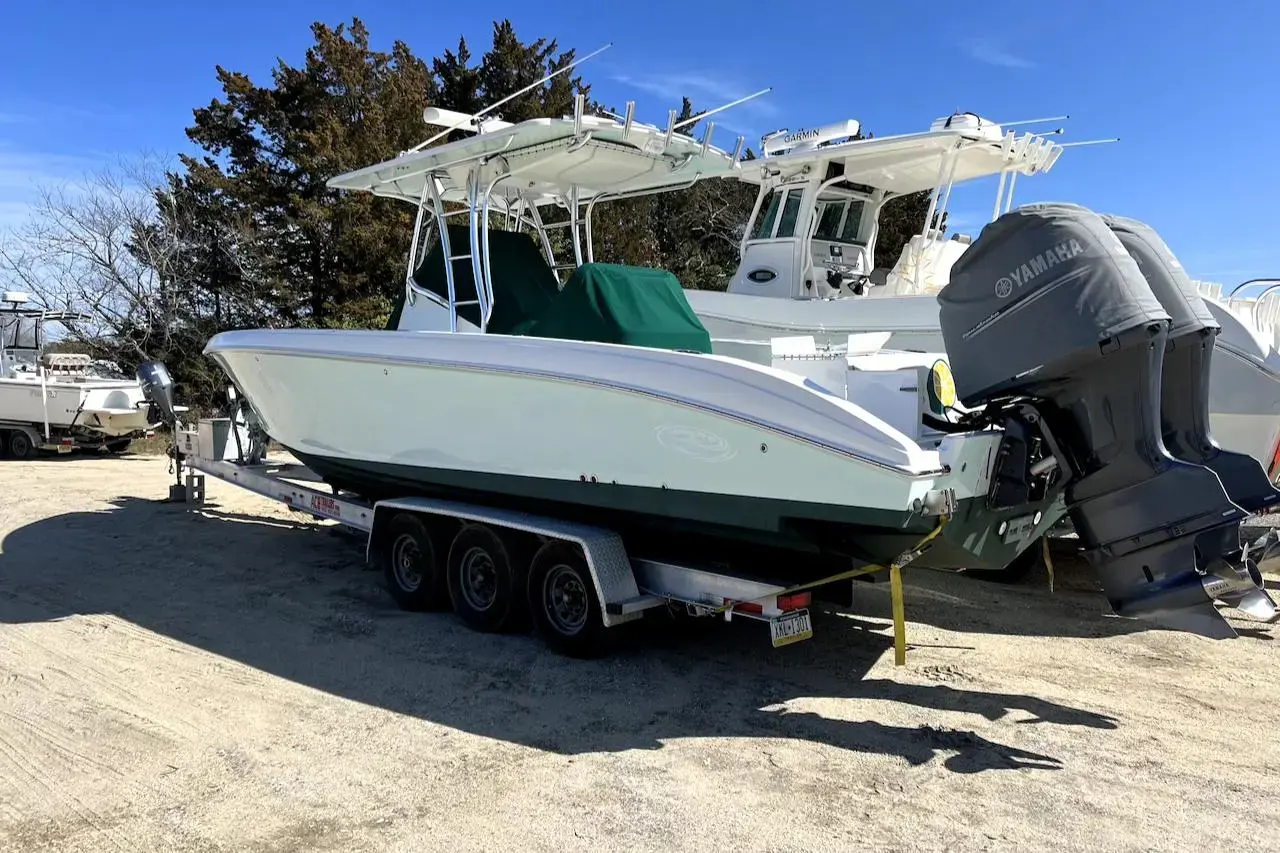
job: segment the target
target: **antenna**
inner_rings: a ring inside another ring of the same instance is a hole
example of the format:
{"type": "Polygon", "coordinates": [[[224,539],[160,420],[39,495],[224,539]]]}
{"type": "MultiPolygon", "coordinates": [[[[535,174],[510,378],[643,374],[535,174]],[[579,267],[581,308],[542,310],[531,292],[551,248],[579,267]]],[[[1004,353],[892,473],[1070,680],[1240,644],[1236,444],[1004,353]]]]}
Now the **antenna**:
{"type": "Polygon", "coordinates": [[[1062,121],[1070,119],[1070,115],[1058,116],[1014,121],[1010,122],[997,122],[1002,127],[1008,127],[1019,126],[1056,121],[1062,121]]]}
{"type": "Polygon", "coordinates": [[[520,89],[515,92],[484,108],[473,115],[467,117],[468,121],[462,121],[449,127],[410,149],[409,152],[414,152],[422,149],[451,132],[460,129],[469,121],[473,123],[482,116],[499,106],[544,84],[555,77],[598,55],[613,46],[610,42],[587,55],[545,76],[534,83],[520,89]]]}
{"type": "Polygon", "coordinates": [[[1102,144],[1118,143],[1120,138],[1116,138],[1111,138],[1060,143],[1060,147],[1075,147],[1102,144]]]}
{"type": "Polygon", "coordinates": [[[770,92],[772,87],[767,87],[763,89],[710,110],[705,111],[680,122],[671,125],[671,129],[674,130],[689,124],[695,123],[707,117],[754,99],[770,92]]]}

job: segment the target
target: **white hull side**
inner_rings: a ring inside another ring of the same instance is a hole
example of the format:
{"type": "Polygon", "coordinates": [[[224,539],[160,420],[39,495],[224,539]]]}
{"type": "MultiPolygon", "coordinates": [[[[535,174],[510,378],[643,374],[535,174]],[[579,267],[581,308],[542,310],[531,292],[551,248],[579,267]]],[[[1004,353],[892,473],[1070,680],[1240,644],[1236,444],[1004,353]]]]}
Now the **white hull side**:
{"type": "Polygon", "coordinates": [[[108,436],[123,436],[149,428],[148,411],[142,391],[136,382],[91,380],[85,382],[47,381],[42,388],[38,378],[23,377],[16,379],[0,379],[0,420],[42,426],[46,421],[51,428],[81,427],[108,436]]]}
{"type": "Polygon", "coordinates": [[[859,420],[857,407],[807,388],[795,376],[727,359],[611,345],[497,336],[418,332],[288,331],[225,332],[206,347],[252,402],[275,440],[304,453],[377,463],[577,481],[584,477],[627,485],[902,511],[933,487],[940,462],[937,452],[924,451],[890,428],[859,420]]]}
{"type": "MultiPolygon", "coordinates": [[[[825,301],[784,299],[690,290],[685,295],[713,339],[746,340],[762,340],[785,335],[814,335],[817,344],[843,345],[851,333],[882,331],[891,332],[886,348],[927,352],[945,352],[938,320],[939,306],[934,295],[919,296],[852,298],[825,301]]],[[[1204,300],[1222,327],[1211,366],[1211,428],[1215,438],[1223,448],[1251,455],[1267,469],[1280,436],[1280,355],[1268,349],[1233,315],[1212,300],[1204,300]]]]}

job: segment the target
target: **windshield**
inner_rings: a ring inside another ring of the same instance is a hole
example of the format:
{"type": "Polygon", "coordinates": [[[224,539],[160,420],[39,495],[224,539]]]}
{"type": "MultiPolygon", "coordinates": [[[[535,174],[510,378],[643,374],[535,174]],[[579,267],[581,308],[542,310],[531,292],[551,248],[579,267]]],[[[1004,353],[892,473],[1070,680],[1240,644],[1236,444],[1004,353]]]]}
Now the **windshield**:
{"type": "Polygon", "coordinates": [[[818,204],[819,212],[819,222],[814,234],[815,239],[853,244],[860,244],[859,235],[865,202],[861,200],[836,198],[820,200],[818,204]]]}
{"type": "Polygon", "coordinates": [[[789,189],[785,188],[771,190],[760,206],[760,211],[751,229],[750,240],[782,239],[794,236],[802,198],[804,191],[803,187],[789,189]]]}
{"type": "Polygon", "coordinates": [[[7,349],[29,349],[33,350],[38,348],[38,324],[37,317],[12,314],[0,314],[0,345],[7,349]]]}

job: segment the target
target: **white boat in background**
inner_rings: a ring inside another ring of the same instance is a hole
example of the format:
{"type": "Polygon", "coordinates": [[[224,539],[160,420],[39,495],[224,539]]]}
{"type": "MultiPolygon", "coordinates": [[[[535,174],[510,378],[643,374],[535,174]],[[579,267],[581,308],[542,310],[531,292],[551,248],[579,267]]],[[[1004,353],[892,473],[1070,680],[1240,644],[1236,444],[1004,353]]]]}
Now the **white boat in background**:
{"type": "Polygon", "coordinates": [[[0,450],[17,459],[31,458],[40,449],[63,451],[80,448],[122,452],[133,440],[159,425],[160,419],[152,410],[137,379],[108,378],[93,374],[93,362],[88,355],[45,353],[45,324],[82,317],[68,313],[28,307],[29,297],[26,293],[6,292],[0,295],[0,450]]]}
{"type": "Polygon", "coordinates": [[[1201,296],[1221,328],[1215,349],[1222,355],[1215,360],[1210,390],[1214,435],[1223,446],[1246,452],[1263,462],[1272,480],[1280,483],[1280,374],[1280,280],[1265,279],[1242,282],[1224,294],[1220,285],[1196,282],[1201,296]],[[1256,293],[1239,293],[1249,287],[1261,288],[1256,293]]]}
{"type": "MultiPolygon", "coordinates": [[[[931,189],[928,224],[941,220],[955,185],[986,177],[1000,177],[992,219],[1011,208],[1016,181],[1049,172],[1067,147],[1093,142],[1056,143],[1049,136],[1017,132],[968,112],[937,119],[926,132],[857,140],[858,122],[848,121],[765,138],[762,158],[745,164],[736,177],[760,186],[756,202],[741,242],[739,265],[726,291],[687,291],[687,299],[710,333],[718,351],[767,362],[770,339],[783,336],[812,336],[818,349],[844,345],[849,336],[887,331],[886,348],[940,353],[943,349],[937,295],[948,285],[952,267],[973,241],[968,235],[945,236],[935,227],[913,238],[890,269],[875,254],[882,205],[894,197],[931,189]]],[[[1215,439],[1225,447],[1255,457],[1274,477],[1280,473],[1280,344],[1274,316],[1266,330],[1253,325],[1258,320],[1206,294],[1205,300],[1221,327],[1212,367],[1210,411],[1215,439]]]]}
{"type": "MultiPolygon", "coordinates": [[[[790,584],[820,583],[864,567],[913,565],[952,570],[1005,567],[1068,512],[1117,612],[1219,637],[1235,635],[1213,606],[1215,600],[1275,619],[1275,606],[1253,573],[1239,536],[1241,482],[1170,453],[1161,443],[1161,401],[1133,388],[1156,390],[1172,321],[1132,260],[1104,268],[1096,249],[1074,253],[1069,264],[1096,283],[1078,317],[1062,326],[1076,338],[1046,336],[1025,353],[1007,347],[1071,288],[1014,298],[1018,321],[993,323],[958,347],[965,411],[955,409],[946,360],[926,353],[884,352],[858,341],[822,382],[795,370],[712,352],[712,340],[670,272],[597,262],[591,238],[591,210],[598,203],[742,174],[742,137],[732,154],[712,146],[713,121],[700,141],[681,132],[673,113],[665,128],[634,121],[634,103],[621,118],[588,115],[580,95],[573,116],[507,122],[428,109],[427,122],[473,134],[333,178],[329,186],[399,199],[417,208],[402,300],[388,331],[240,330],[215,335],[204,350],[223,367],[261,428],[335,488],[391,507],[388,573],[406,542],[430,579],[447,574],[453,607],[477,624],[495,625],[472,604],[472,553],[499,555],[507,604],[513,587],[552,609],[595,585],[601,608],[625,617],[633,600],[610,600],[605,589],[626,565],[585,565],[528,533],[584,523],[609,532],[632,557],[716,567],[716,573],[772,574],[790,584]],[[1037,357],[1040,369],[1005,376],[1002,370],[1037,357]],[[560,262],[548,231],[567,229],[560,262]],[[576,591],[555,584],[577,571],[576,591]],[[1118,292],[1135,298],[1113,312],[1118,292]],[[500,513],[500,527],[475,528],[500,513]],[[437,524],[441,512],[466,523],[437,524]]],[[[1087,243],[1097,237],[1097,216],[1086,210],[1006,217],[1009,229],[1028,246],[1060,226],[1087,243]]],[[[662,578],[636,568],[644,596],[668,599],[662,578]]],[[[1204,430],[1203,411],[1188,409],[1181,427],[1193,443],[1204,430]]],[[[771,362],[804,356],[780,340],[769,344],[771,362]]],[[[948,293],[990,299],[968,283],[948,293]]],[[[313,498],[310,505],[333,515],[337,503],[313,498]]],[[[1253,502],[1280,502],[1269,486],[1253,502]]]]}

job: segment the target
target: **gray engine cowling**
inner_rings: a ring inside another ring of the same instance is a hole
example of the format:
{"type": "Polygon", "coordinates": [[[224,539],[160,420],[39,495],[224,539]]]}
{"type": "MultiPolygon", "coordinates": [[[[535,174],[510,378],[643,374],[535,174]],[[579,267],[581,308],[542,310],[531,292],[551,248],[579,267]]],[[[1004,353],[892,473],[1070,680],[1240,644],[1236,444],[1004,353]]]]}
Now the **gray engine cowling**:
{"type": "Polygon", "coordinates": [[[155,361],[148,361],[139,365],[136,371],[136,377],[141,387],[144,396],[150,404],[153,411],[151,419],[172,427],[177,422],[177,416],[174,399],[174,383],[163,362],[155,361]]]}
{"type": "Polygon", "coordinates": [[[1215,340],[1221,328],[1169,246],[1148,224],[1132,219],[1104,214],[1103,219],[1135,261],[1152,291],[1172,318],[1161,371],[1161,423],[1164,445],[1175,458],[1204,465],[1218,474],[1231,500],[1252,514],[1280,503],[1280,492],[1271,483],[1260,463],[1249,455],[1225,450],[1213,439],[1210,428],[1209,387],[1215,340]]]}
{"type": "MultiPolygon", "coordinates": [[[[1173,319],[1144,277],[1140,266],[1105,220],[1085,208],[1067,204],[1037,204],[1019,208],[990,223],[953,267],[949,285],[939,295],[941,328],[959,396],[966,406],[1027,418],[1052,449],[1069,516],[1115,610],[1121,615],[1146,617],[1174,627],[1218,637],[1235,636],[1211,602],[1228,580],[1236,591],[1244,562],[1238,525],[1249,514],[1229,496],[1219,476],[1198,458],[1178,459],[1165,447],[1162,414],[1162,370],[1173,319]]],[[[1186,381],[1206,384],[1207,359],[1188,363],[1186,381]]],[[[1199,434],[1193,425],[1181,434],[1199,434]]]]}

